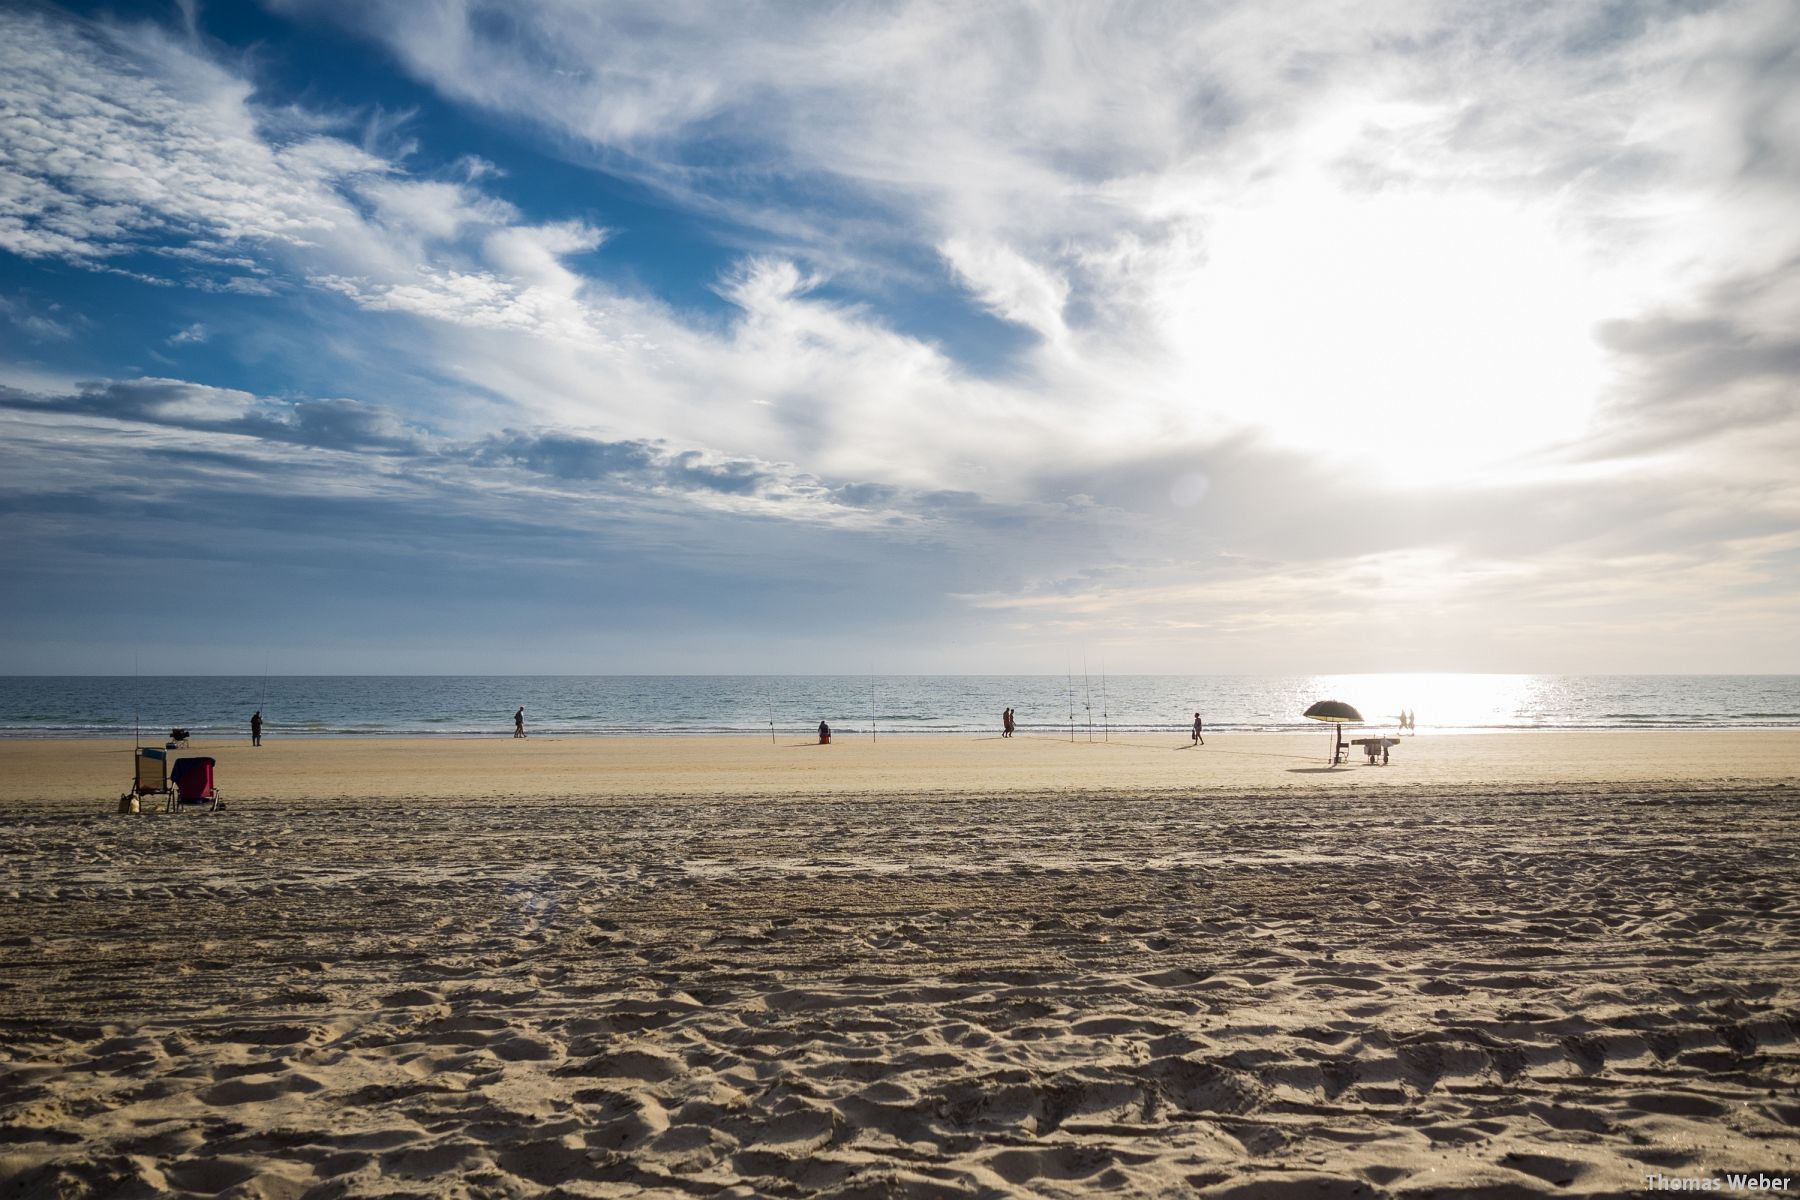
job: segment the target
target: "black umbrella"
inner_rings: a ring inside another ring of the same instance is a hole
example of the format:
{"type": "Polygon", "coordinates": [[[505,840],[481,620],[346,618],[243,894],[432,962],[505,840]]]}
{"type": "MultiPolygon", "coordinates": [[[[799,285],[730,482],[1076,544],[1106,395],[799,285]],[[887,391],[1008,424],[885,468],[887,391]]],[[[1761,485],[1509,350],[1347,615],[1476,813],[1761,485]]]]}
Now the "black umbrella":
{"type": "Polygon", "coordinates": [[[1331,724],[1333,728],[1333,753],[1331,758],[1332,766],[1338,763],[1342,746],[1341,725],[1345,723],[1361,723],[1365,720],[1358,710],[1349,704],[1338,700],[1323,700],[1313,704],[1302,713],[1303,717],[1331,724]]]}

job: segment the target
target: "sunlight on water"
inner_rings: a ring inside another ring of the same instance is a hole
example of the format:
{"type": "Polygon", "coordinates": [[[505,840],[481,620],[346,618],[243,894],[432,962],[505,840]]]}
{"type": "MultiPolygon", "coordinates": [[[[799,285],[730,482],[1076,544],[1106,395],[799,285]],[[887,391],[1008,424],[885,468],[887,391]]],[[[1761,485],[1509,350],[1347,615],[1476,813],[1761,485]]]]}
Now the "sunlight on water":
{"type": "Polygon", "coordinates": [[[1551,723],[1548,716],[1561,710],[1555,677],[1519,675],[1420,674],[1366,674],[1311,677],[1319,698],[1345,698],[1357,707],[1369,725],[1394,725],[1403,710],[1414,714],[1421,728],[1466,730],[1551,723]]]}

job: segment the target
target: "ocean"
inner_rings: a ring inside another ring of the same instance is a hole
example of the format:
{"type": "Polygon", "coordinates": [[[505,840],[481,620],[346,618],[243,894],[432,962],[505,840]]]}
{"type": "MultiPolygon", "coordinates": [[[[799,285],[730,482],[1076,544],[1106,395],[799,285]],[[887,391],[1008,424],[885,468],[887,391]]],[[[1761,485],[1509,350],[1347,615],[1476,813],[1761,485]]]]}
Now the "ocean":
{"type": "Polygon", "coordinates": [[[253,710],[264,711],[266,736],[511,734],[513,710],[523,705],[530,733],[568,735],[806,733],[824,719],[842,734],[974,734],[998,731],[1002,709],[1014,707],[1023,733],[1102,739],[1116,733],[1185,730],[1198,710],[1212,732],[1275,732],[1309,727],[1299,714],[1316,699],[1341,699],[1356,706],[1371,726],[1391,726],[1403,709],[1415,712],[1419,732],[1470,732],[1530,729],[1687,729],[1800,727],[1800,675],[1609,675],[1385,674],[1363,675],[1090,675],[1064,676],[395,676],[0,676],[0,737],[120,737],[139,729],[152,742],[179,725],[202,737],[245,733],[253,710]]]}

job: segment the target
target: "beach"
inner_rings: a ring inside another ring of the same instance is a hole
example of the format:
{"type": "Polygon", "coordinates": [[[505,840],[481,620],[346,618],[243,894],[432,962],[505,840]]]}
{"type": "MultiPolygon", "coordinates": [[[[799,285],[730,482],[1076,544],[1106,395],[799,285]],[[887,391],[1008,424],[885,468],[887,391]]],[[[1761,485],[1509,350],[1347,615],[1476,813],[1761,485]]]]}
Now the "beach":
{"type": "Polygon", "coordinates": [[[183,753],[215,756],[225,814],[113,814],[130,772],[129,743],[0,740],[0,1180],[20,1195],[1511,1196],[1642,1196],[1663,1180],[1800,1175],[1800,731],[1520,733],[1403,739],[1384,766],[1327,766],[1325,730],[1287,735],[1068,737],[698,738],[285,739],[195,743],[183,753]]]}

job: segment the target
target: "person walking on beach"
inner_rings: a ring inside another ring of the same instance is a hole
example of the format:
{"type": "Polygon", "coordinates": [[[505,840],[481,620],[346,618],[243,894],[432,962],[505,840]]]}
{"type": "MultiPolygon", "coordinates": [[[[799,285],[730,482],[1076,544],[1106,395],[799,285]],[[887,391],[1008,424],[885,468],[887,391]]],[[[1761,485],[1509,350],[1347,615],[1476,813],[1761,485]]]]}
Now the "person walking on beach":
{"type": "Polygon", "coordinates": [[[1009,707],[1003,711],[1003,737],[1010,738],[1013,736],[1015,729],[1015,721],[1013,708],[1009,707]]]}
{"type": "Polygon", "coordinates": [[[1200,713],[1196,712],[1193,717],[1192,730],[1192,740],[1194,745],[1204,745],[1203,732],[1203,721],[1200,713]]]}
{"type": "Polygon", "coordinates": [[[527,737],[524,727],[523,707],[521,705],[514,714],[514,738],[523,738],[527,737]]]}
{"type": "Polygon", "coordinates": [[[261,737],[263,721],[260,709],[255,712],[250,720],[250,726],[253,746],[259,747],[261,743],[261,737]]]}

